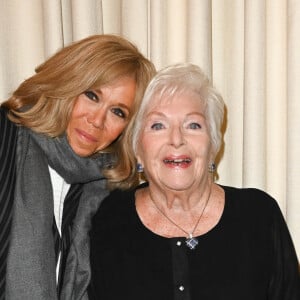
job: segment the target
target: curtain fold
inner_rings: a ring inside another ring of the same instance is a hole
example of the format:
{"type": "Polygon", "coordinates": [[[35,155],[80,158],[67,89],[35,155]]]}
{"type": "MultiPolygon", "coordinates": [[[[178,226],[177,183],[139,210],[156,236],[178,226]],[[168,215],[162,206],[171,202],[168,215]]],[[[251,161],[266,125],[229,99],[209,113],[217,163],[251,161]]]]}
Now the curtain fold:
{"type": "Polygon", "coordinates": [[[244,126],[243,135],[243,180],[242,184],[246,186],[256,186],[262,189],[266,188],[266,169],[265,165],[266,159],[266,143],[265,120],[265,115],[267,112],[265,104],[266,93],[265,89],[266,75],[265,65],[266,57],[266,37],[265,24],[266,20],[265,13],[265,1],[257,0],[246,2],[244,11],[245,15],[245,40],[244,51],[245,55],[244,92],[244,99],[243,122],[244,126]],[[255,115],[255,122],[253,117],[255,115]]]}
{"type": "Polygon", "coordinates": [[[287,38],[286,33],[287,29],[286,22],[287,6],[286,1],[276,1],[268,0],[266,3],[266,68],[266,84],[265,88],[266,92],[266,158],[266,190],[272,190],[273,194],[279,202],[284,213],[286,205],[286,157],[287,119],[287,44],[287,38]]]}
{"type": "Polygon", "coordinates": [[[286,143],[287,153],[286,183],[287,187],[286,198],[286,219],[294,239],[298,253],[298,257],[300,257],[300,202],[299,197],[300,175],[299,167],[300,163],[300,102],[299,98],[300,92],[300,20],[300,2],[297,0],[288,0],[287,19],[287,93],[285,102],[287,102],[287,139],[286,143]]]}
{"type": "Polygon", "coordinates": [[[213,1],[212,14],[212,33],[213,37],[212,42],[212,48],[213,78],[214,84],[222,94],[227,105],[227,119],[226,126],[224,155],[218,168],[221,182],[237,186],[242,186],[243,170],[243,126],[244,94],[244,5],[243,1],[231,1],[235,5],[229,6],[226,1],[213,1]]]}
{"type": "Polygon", "coordinates": [[[42,18],[43,32],[44,52],[44,56],[49,57],[59,49],[64,46],[63,26],[62,17],[63,19],[62,12],[62,4],[60,0],[54,0],[52,1],[43,1],[42,11],[43,13],[42,18]]]}
{"type": "Polygon", "coordinates": [[[287,221],[299,256],[300,254],[300,203],[298,197],[300,182],[300,102],[298,98],[300,93],[300,1],[293,0],[132,0],[4,0],[0,2],[0,101],[4,101],[20,82],[34,73],[34,68],[60,48],[74,41],[93,34],[110,33],[119,34],[133,41],[146,56],[152,60],[158,69],[172,63],[187,61],[197,64],[210,76],[215,86],[222,94],[227,105],[225,145],[218,164],[219,183],[241,187],[255,187],[265,190],[277,200],[287,221]]]}
{"type": "Polygon", "coordinates": [[[208,76],[212,78],[212,5],[210,0],[205,0],[201,1],[195,0],[190,0],[187,9],[187,22],[186,45],[187,61],[191,61],[196,64],[200,66],[205,71],[208,76]]]}

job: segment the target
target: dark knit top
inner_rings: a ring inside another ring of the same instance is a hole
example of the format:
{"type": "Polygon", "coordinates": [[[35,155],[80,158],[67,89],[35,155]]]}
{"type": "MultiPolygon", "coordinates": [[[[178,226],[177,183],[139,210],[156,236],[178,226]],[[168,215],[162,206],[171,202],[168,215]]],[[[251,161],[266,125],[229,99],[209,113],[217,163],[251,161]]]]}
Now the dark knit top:
{"type": "Polygon", "coordinates": [[[125,300],[190,300],[300,300],[300,282],[297,259],[293,244],[285,222],[280,210],[275,200],[265,193],[256,189],[238,189],[230,187],[222,187],[225,191],[225,205],[223,213],[217,225],[207,233],[198,237],[199,245],[193,250],[188,249],[184,243],[186,238],[166,238],[153,233],[143,225],[138,216],[135,208],[134,191],[127,192],[115,191],[105,199],[93,220],[93,227],[91,233],[91,256],[92,278],[89,292],[91,299],[112,300],[120,299],[125,300]]]}

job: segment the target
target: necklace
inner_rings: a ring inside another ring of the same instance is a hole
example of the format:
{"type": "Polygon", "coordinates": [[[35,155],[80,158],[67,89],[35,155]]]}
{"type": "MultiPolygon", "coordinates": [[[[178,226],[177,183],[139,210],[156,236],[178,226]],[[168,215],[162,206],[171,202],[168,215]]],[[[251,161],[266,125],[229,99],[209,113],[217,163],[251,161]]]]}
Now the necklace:
{"type": "Polygon", "coordinates": [[[150,198],[156,208],[167,220],[178,228],[183,232],[187,234],[186,240],[185,243],[188,248],[192,250],[195,249],[198,244],[198,242],[197,238],[193,237],[193,235],[202,217],[205,210],[210,199],[212,188],[212,184],[211,184],[209,193],[205,203],[197,221],[193,229],[190,233],[184,229],[176,223],[163,212],[162,210],[156,203],[150,193],[150,198]]]}

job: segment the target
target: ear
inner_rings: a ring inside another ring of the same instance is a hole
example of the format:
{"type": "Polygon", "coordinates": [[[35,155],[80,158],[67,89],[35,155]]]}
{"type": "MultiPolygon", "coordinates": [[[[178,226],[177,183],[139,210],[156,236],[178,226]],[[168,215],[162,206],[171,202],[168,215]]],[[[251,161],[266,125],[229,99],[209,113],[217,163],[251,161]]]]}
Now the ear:
{"type": "Polygon", "coordinates": [[[210,147],[209,156],[208,154],[209,160],[209,162],[214,162],[216,158],[216,155],[212,145],[211,143],[210,147]]]}
{"type": "Polygon", "coordinates": [[[136,153],[135,158],[136,156],[137,163],[142,165],[143,167],[143,161],[140,155],[138,154],[140,153],[136,153]]]}

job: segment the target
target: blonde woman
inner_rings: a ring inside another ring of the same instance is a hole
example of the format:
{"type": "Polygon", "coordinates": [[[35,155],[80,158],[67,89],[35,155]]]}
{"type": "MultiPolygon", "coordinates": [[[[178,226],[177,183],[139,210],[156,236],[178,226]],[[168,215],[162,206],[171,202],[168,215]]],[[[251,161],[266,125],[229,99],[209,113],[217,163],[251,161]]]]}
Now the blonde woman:
{"type": "Polygon", "coordinates": [[[7,299],[21,299],[52,300],[57,298],[68,299],[83,299],[89,278],[88,245],[87,233],[92,215],[107,192],[107,183],[111,187],[122,187],[124,179],[130,176],[134,158],[127,158],[126,154],[128,145],[124,140],[129,133],[145,88],[155,71],[153,64],[141,54],[133,44],[125,39],[114,35],[95,35],[74,43],[59,51],[36,69],[36,74],[23,82],[6,102],[2,104],[0,110],[0,129],[1,133],[0,148],[0,204],[1,208],[0,223],[1,260],[0,299],[5,294],[7,299]],[[70,257],[67,263],[68,252],[70,257]]]}

